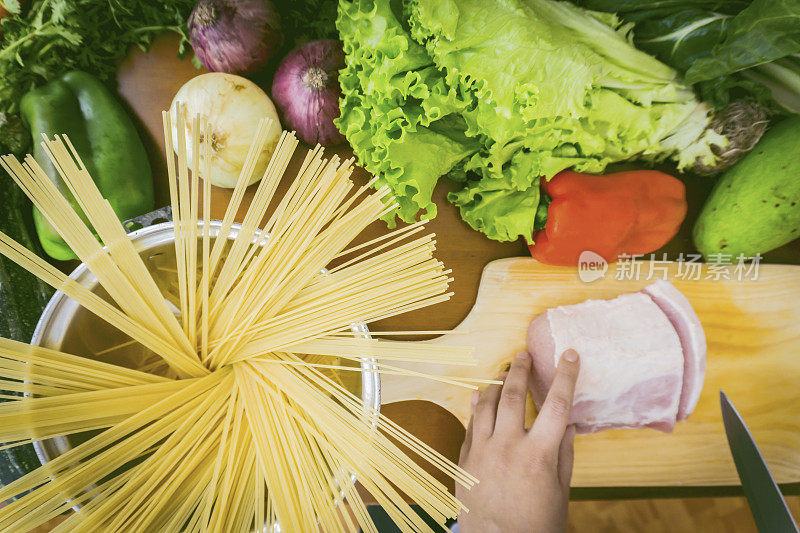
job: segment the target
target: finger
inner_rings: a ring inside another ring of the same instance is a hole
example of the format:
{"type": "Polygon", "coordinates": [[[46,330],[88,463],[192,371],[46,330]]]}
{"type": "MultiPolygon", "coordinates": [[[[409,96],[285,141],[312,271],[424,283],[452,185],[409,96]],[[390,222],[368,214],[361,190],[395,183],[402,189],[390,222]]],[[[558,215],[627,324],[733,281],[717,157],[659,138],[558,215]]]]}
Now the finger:
{"type": "Polygon", "coordinates": [[[558,476],[563,488],[568,491],[570,484],[573,467],[574,457],[574,447],[575,425],[569,425],[566,430],[560,445],[558,457],[558,476]]]}
{"type": "Polygon", "coordinates": [[[574,391],[580,367],[578,353],[570,349],[562,354],[557,367],[554,379],[539,413],[529,433],[529,437],[535,442],[536,449],[547,454],[548,458],[555,460],[568,423],[574,395],[574,391]]]}
{"type": "MultiPolygon", "coordinates": [[[[473,433],[473,426],[474,414],[470,418],[465,434],[465,438],[460,450],[459,461],[461,465],[468,455],[471,448],[473,433]]],[[[472,395],[471,406],[473,413],[480,396],[480,392],[476,390],[472,395]]]]}
{"type": "Polygon", "coordinates": [[[511,363],[511,367],[502,389],[498,406],[497,417],[494,430],[495,434],[510,434],[524,432],[525,412],[528,389],[528,379],[530,375],[532,362],[529,354],[524,351],[518,354],[511,363]]]}
{"type": "MultiPolygon", "coordinates": [[[[488,439],[494,432],[498,401],[501,393],[501,385],[490,385],[482,391],[474,410],[473,419],[472,442],[478,442],[488,439]]],[[[504,380],[506,375],[504,373],[497,377],[504,380]]]]}

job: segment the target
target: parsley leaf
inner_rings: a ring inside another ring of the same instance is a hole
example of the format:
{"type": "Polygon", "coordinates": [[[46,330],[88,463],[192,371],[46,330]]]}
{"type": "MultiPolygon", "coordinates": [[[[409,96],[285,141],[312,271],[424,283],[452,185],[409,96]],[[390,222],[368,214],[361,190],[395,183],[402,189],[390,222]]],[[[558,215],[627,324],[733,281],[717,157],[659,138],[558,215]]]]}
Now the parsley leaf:
{"type": "MultiPolygon", "coordinates": [[[[189,51],[186,20],[195,4],[193,0],[80,0],[34,0],[28,9],[3,19],[0,28],[0,112],[17,113],[20,98],[30,90],[70,70],[78,69],[89,72],[104,80],[111,80],[115,77],[118,63],[133,45],[145,51],[150,46],[155,35],[164,32],[174,32],[181,36],[179,53],[184,54],[189,51]]],[[[15,7],[16,0],[2,0],[6,6],[15,7]]]]}

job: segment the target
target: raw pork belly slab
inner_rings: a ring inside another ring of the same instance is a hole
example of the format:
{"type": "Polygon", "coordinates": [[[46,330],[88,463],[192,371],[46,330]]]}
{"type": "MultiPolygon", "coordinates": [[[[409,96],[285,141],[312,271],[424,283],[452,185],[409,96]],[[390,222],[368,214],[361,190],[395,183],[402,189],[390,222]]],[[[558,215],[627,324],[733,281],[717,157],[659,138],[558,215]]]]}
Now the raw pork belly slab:
{"type": "Polygon", "coordinates": [[[591,300],[578,304],[553,308],[536,317],[529,327],[527,345],[533,360],[535,376],[534,399],[537,406],[541,405],[552,382],[559,357],[566,349],[573,348],[581,355],[581,366],[570,421],[579,433],[589,433],[612,428],[638,428],[649,427],[670,433],[680,415],[688,416],[696,403],[703,381],[705,361],[705,341],[699,321],[684,296],[668,282],[659,282],[638,293],[626,294],[611,300],[591,300]],[[689,361],[691,368],[685,371],[685,360],[689,361]],[[684,393],[685,376],[688,388],[684,393]]]}

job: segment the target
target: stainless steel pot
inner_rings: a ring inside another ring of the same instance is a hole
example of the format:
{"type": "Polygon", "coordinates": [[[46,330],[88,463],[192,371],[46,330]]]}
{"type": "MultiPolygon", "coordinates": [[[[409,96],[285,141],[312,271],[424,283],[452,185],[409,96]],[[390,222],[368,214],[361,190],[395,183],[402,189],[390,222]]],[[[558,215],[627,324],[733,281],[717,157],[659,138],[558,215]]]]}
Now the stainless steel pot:
{"type": "MultiPolygon", "coordinates": [[[[129,350],[107,350],[126,342],[129,338],[83,308],[75,301],[59,291],[54,294],[42,314],[33,335],[31,343],[58,350],[128,366],[141,362],[140,358],[152,354],[138,344],[131,345],[129,350]]],[[[130,238],[152,272],[167,271],[171,255],[174,269],[174,232],[172,222],[165,222],[139,229],[130,233],[130,238]]],[[[380,378],[373,359],[364,358],[361,362],[361,396],[365,404],[376,411],[380,411],[380,378]]],[[[33,443],[35,450],[42,464],[72,448],[75,443],[87,439],[89,435],[61,437],[33,443]]],[[[106,296],[96,277],[89,271],[85,264],[81,264],[69,275],[84,286],[106,296]]],[[[369,339],[369,332],[365,323],[351,325],[353,331],[369,339]]],[[[221,225],[221,221],[210,221],[212,239],[218,235],[221,225]]],[[[236,223],[231,230],[229,238],[235,238],[240,228],[236,223]]],[[[373,417],[372,422],[375,426],[378,420],[373,417]]],[[[200,231],[203,223],[199,221],[200,231]]]]}

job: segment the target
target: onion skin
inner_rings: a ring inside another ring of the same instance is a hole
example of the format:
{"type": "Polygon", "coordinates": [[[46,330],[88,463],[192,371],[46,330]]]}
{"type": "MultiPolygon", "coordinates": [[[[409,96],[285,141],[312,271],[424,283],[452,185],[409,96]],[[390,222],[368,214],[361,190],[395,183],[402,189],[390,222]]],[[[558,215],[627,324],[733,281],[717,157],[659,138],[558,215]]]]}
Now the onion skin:
{"type": "Polygon", "coordinates": [[[202,64],[211,71],[239,74],[248,74],[258,71],[271,59],[282,45],[283,39],[279,14],[271,0],[199,0],[187,21],[193,50],[202,64]]]}
{"type": "Polygon", "coordinates": [[[332,121],[340,115],[339,102],[341,90],[338,80],[339,70],[345,67],[342,45],[338,40],[319,40],[306,43],[294,49],[283,59],[277,70],[273,80],[272,93],[273,99],[283,119],[284,126],[296,131],[299,138],[309,144],[318,144],[328,146],[344,142],[345,138],[332,121]]]}
{"type": "MultiPolygon", "coordinates": [[[[236,75],[224,73],[207,73],[195,77],[182,86],[174,98],[169,112],[174,116],[173,143],[177,150],[178,142],[177,119],[178,113],[183,114],[186,122],[187,150],[190,161],[194,152],[191,131],[193,118],[200,115],[209,121],[212,132],[209,140],[200,135],[199,143],[210,142],[211,154],[211,183],[217,187],[234,188],[238,181],[260,120],[266,117],[272,120],[264,146],[256,162],[255,170],[248,181],[248,185],[255,183],[263,176],[281,134],[281,127],[276,109],[267,94],[252,81],[236,75]]],[[[200,158],[200,178],[207,179],[204,174],[205,154],[201,149],[200,158]]]]}

